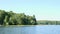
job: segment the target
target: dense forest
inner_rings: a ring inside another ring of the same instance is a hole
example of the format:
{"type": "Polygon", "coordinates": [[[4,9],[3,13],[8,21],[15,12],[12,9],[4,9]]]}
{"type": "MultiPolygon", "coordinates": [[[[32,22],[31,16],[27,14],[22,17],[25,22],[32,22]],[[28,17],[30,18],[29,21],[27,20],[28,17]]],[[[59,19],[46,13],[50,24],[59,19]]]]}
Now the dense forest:
{"type": "Polygon", "coordinates": [[[36,21],[35,15],[32,16],[26,15],[23,13],[15,13],[12,11],[8,11],[8,12],[4,10],[0,10],[0,25],[36,25],[37,24],[36,21]]]}
{"type": "Polygon", "coordinates": [[[15,13],[12,11],[10,11],[0,10],[0,25],[60,25],[60,21],[54,21],[42,20],[36,20],[35,15],[32,16],[26,15],[23,13],[15,13]]]}

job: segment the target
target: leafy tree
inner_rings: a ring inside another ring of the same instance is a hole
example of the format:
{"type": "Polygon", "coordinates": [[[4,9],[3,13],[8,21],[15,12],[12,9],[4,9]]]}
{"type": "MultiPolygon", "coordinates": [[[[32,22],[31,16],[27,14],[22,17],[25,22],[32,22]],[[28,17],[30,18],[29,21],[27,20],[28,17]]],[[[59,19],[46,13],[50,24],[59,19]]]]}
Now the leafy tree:
{"type": "Polygon", "coordinates": [[[36,25],[37,24],[36,21],[35,15],[31,16],[26,15],[23,13],[18,13],[20,14],[16,13],[12,12],[14,11],[7,12],[3,10],[0,10],[0,24],[3,25],[36,25]]]}
{"type": "Polygon", "coordinates": [[[0,10],[0,24],[2,25],[4,21],[5,17],[6,13],[7,14],[4,10],[0,10]]]}

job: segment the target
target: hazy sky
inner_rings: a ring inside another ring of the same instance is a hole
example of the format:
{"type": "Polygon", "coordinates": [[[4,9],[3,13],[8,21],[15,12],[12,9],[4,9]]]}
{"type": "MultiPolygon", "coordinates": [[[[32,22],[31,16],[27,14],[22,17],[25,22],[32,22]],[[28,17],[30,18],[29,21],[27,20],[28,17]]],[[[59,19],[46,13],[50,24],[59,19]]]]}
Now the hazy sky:
{"type": "Polygon", "coordinates": [[[60,0],[0,0],[0,9],[8,11],[12,10],[13,11],[19,13],[25,13],[27,15],[35,15],[37,20],[60,20],[60,0]]]}

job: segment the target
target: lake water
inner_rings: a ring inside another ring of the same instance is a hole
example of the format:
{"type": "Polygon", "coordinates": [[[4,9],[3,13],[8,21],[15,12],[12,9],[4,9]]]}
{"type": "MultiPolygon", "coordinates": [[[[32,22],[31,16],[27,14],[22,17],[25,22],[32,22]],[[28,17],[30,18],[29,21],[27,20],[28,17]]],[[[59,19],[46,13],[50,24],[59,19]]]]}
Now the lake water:
{"type": "Polygon", "coordinates": [[[60,25],[39,25],[35,26],[11,26],[3,27],[5,26],[0,26],[0,34],[60,34],[60,25]]]}

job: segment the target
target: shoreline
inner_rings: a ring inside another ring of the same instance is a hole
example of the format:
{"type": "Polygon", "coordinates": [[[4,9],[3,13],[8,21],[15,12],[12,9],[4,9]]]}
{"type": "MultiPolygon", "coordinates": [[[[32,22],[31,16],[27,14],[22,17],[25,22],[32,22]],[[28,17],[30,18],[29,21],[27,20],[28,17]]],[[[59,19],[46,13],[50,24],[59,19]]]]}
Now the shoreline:
{"type": "MultiPolygon", "coordinates": [[[[47,25],[0,25],[0,26],[47,26],[47,25]]],[[[48,25],[49,26],[49,25],[48,25]]]]}

